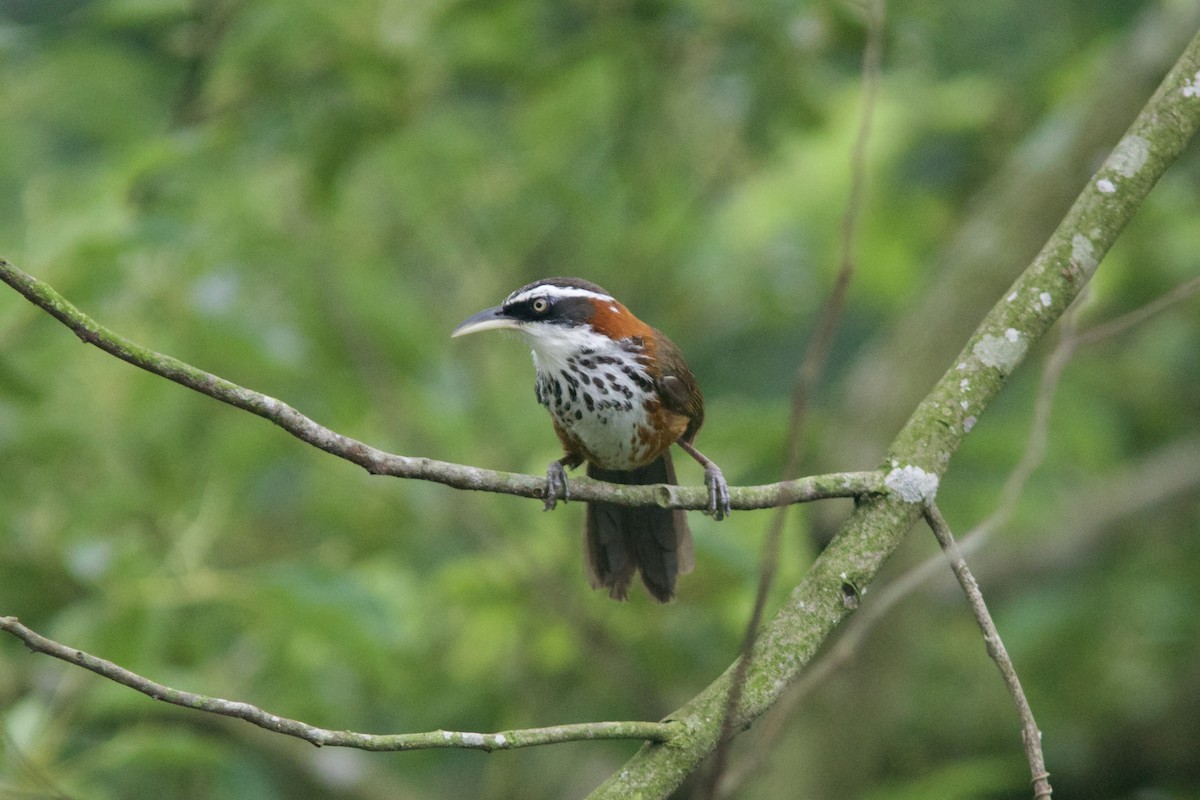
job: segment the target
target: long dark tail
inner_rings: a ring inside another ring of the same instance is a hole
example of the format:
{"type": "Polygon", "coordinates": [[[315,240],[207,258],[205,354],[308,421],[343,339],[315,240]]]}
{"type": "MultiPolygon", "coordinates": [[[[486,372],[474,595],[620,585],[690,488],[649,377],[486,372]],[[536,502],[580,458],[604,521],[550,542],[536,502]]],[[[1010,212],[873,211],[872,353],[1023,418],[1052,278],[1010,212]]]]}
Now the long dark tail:
{"type": "MultiPolygon", "coordinates": [[[[690,572],[694,562],[692,541],[684,512],[656,507],[631,507],[591,501],[587,508],[586,535],[586,561],[589,578],[593,588],[607,588],[611,598],[625,600],[635,571],[640,570],[643,582],[652,596],[660,602],[668,602],[674,595],[677,575],[690,572]]],[[[675,483],[675,475],[669,451],[655,462],[632,471],[605,470],[588,463],[587,474],[590,478],[628,485],[675,483]]]]}

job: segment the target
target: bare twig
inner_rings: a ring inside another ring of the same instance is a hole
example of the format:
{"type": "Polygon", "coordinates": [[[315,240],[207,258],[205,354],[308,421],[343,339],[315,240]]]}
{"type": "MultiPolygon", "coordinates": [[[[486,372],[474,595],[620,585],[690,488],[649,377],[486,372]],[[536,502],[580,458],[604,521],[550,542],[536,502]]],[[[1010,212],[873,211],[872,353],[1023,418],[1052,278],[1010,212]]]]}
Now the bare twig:
{"type": "Polygon", "coordinates": [[[1031,772],[1035,800],[1042,800],[1051,796],[1052,791],[1041,745],[1041,735],[1014,667],[988,610],[977,583],[958,548],[950,529],[934,502],[929,502],[925,512],[925,517],[947,557],[981,629],[989,655],[996,664],[1017,708],[1022,727],[1022,737],[1031,772]]]}
{"type": "Polygon", "coordinates": [[[1195,294],[1200,292],[1200,275],[1175,287],[1151,302],[1107,322],[1094,326],[1078,336],[1080,345],[1091,344],[1123,332],[1177,303],[1195,294]]]}
{"type": "Polygon", "coordinates": [[[678,723],[633,721],[581,723],[489,733],[447,731],[395,734],[373,734],[323,729],[299,721],[278,716],[247,703],[206,696],[164,686],[111,662],[44,637],[20,623],[14,616],[0,617],[0,629],[22,640],[31,651],[44,654],[81,667],[158,700],[184,707],[244,720],[267,730],[305,740],[317,746],[340,746],[372,751],[404,751],[441,748],[477,749],[485,752],[575,741],[610,739],[625,739],[658,742],[668,742],[678,728],[678,723]]]}
{"type": "Polygon", "coordinates": [[[804,423],[810,394],[819,380],[838,326],[848,290],[856,268],[856,244],[867,179],[867,147],[871,133],[882,66],[886,0],[867,0],[864,6],[866,37],[861,63],[862,85],[862,106],[850,160],[850,188],[841,222],[839,269],[832,290],[823,307],[812,337],[806,349],[795,383],[789,428],[787,462],[791,471],[785,471],[784,479],[793,477],[802,459],[804,423]]]}
{"type": "MultiPolygon", "coordinates": [[[[820,378],[839,322],[856,263],[855,246],[867,175],[866,150],[871,131],[882,62],[886,0],[867,0],[865,9],[867,36],[862,58],[863,102],[857,134],[852,148],[850,191],[843,214],[840,264],[834,286],[822,309],[821,315],[806,349],[796,378],[786,440],[786,456],[783,477],[785,481],[794,479],[802,464],[805,425],[810,395],[820,378]]],[[[734,731],[734,721],[769,592],[774,580],[782,537],[787,517],[787,506],[779,505],[772,517],[764,544],[754,606],[746,627],[739,659],[726,703],[721,732],[709,776],[704,789],[706,800],[720,796],[722,780],[734,731]]]]}
{"type": "MultiPolygon", "coordinates": [[[[0,279],[75,332],[80,339],[124,361],[213,398],[269,420],[302,441],[365,468],[371,474],[430,481],[461,489],[499,493],[543,499],[546,477],[489,470],[430,459],[391,454],[324,427],[282,401],[240,386],[175,358],[145,348],[96,323],[46,283],[22,271],[0,258],[0,279]]],[[[761,486],[731,488],[733,509],[751,510],[832,497],[855,497],[882,492],[882,475],[877,472],[852,472],[817,476],[761,486]]],[[[655,505],[676,509],[702,510],[708,507],[707,489],[699,486],[623,486],[582,478],[571,479],[571,499],[586,501],[599,500],[620,505],[655,505]]]]}

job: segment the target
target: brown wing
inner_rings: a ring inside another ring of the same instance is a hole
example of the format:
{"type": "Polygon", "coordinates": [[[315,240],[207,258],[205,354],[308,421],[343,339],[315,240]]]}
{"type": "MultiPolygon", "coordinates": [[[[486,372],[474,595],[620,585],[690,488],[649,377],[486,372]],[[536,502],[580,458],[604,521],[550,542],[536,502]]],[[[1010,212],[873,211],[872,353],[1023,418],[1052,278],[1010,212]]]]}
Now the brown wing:
{"type": "Polygon", "coordinates": [[[656,382],[660,395],[667,410],[687,417],[689,422],[685,431],[680,438],[689,443],[694,439],[703,422],[704,414],[703,395],[693,375],[687,365],[678,347],[664,335],[660,334],[656,340],[657,345],[656,360],[662,371],[656,382]]]}

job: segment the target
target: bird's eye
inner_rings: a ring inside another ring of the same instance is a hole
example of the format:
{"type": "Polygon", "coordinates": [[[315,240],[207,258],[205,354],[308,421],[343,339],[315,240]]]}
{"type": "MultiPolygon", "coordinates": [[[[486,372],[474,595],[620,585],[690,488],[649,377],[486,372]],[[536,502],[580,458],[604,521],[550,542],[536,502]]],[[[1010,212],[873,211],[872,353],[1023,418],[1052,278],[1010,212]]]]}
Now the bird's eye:
{"type": "Polygon", "coordinates": [[[536,313],[541,314],[546,312],[549,308],[550,304],[547,298],[539,297],[531,301],[531,309],[536,313]]]}

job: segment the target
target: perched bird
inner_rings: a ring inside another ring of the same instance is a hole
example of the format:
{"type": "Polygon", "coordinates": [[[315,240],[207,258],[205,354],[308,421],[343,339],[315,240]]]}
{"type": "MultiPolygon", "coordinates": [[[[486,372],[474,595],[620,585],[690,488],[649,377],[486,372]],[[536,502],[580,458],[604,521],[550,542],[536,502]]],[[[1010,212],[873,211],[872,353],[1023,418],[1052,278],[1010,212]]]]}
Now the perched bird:
{"type": "MultiPolygon", "coordinates": [[[[548,465],[545,509],[569,498],[565,469],[587,462],[587,475],[593,479],[628,485],[676,483],[669,447],[676,443],[704,467],[709,499],[707,513],[720,520],[730,512],[729,490],[720,468],[692,445],[704,418],[702,393],[676,345],[662,333],[644,323],[601,287],[577,278],[542,279],[512,292],[500,306],[483,310],[460,323],[451,334],[455,337],[490,329],[516,329],[532,347],[538,402],[547,408],[566,455],[548,465]]],[[[674,597],[677,575],[693,569],[693,547],[684,512],[656,507],[634,507],[589,501],[586,516],[586,564],[592,587],[607,589],[611,598],[625,600],[634,573],[638,570],[647,589],[661,603],[674,597]]]]}

